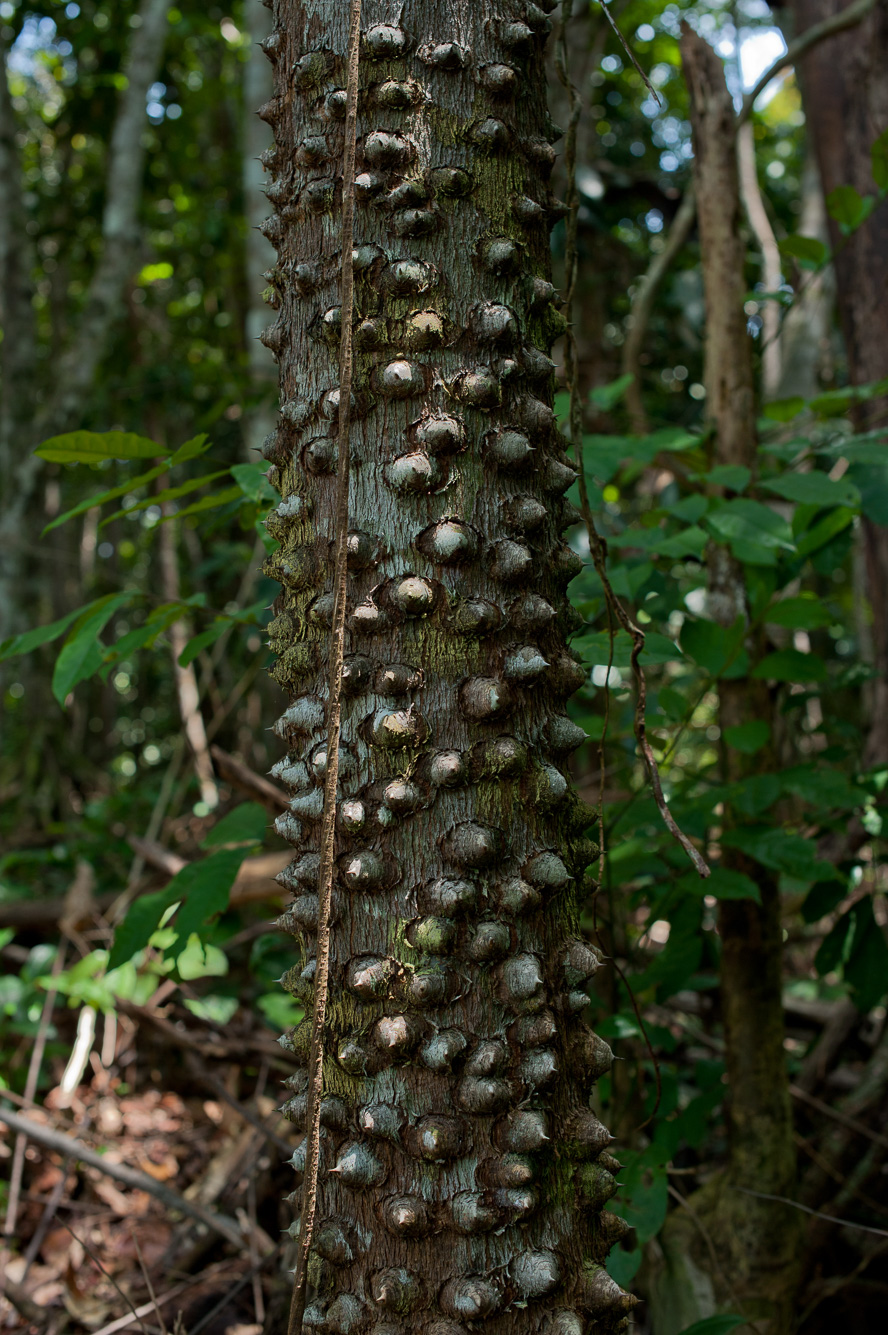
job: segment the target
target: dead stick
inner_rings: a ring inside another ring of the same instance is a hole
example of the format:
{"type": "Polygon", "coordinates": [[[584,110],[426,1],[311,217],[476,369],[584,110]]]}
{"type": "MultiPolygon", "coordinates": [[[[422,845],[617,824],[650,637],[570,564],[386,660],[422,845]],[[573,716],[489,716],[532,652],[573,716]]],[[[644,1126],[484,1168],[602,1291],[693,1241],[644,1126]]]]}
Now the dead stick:
{"type": "Polygon", "coordinates": [[[286,809],[290,802],[285,792],[270,781],[254,771],[241,761],[217,745],[211,744],[210,753],[220,772],[229,782],[247,793],[256,797],[265,805],[277,811],[286,809]]]}
{"type": "Polygon", "coordinates": [[[239,1249],[243,1247],[244,1240],[236,1221],[229,1217],[206,1209],[200,1205],[187,1199],[139,1170],[111,1162],[72,1137],[44,1126],[28,1118],[0,1108],[0,1120],[12,1130],[49,1149],[69,1158],[74,1158],[106,1175],[134,1188],[147,1192],[171,1209],[194,1218],[225,1238],[239,1249]]]}

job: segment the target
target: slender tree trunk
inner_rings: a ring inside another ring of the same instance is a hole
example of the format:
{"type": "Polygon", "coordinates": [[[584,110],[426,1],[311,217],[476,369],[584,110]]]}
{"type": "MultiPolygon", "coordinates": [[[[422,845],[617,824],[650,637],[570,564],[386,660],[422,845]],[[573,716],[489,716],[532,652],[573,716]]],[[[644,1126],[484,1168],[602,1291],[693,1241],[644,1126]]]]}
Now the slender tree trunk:
{"type": "MultiPolygon", "coordinates": [[[[877,137],[888,129],[888,8],[880,3],[859,26],[812,50],[801,63],[801,83],[808,126],[818,159],[824,191],[828,194],[841,185],[851,185],[863,196],[874,193],[871,148],[877,137]]],[[[888,377],[888,208],[882,203],[850,238],[843,239],[834,221],[830,225],[836,258],[837,297],[852,384],[863,384],[888,377]]],[[[888,529],[863,518],[862,535],[873,620],[872,631],[874,665],[878,675],[871,685],[869,734],[864,759],[866,765],[881,763],[888,754],[888,612],[884,592],[888,578],[888,529]]],[[[844,8],[844,0],[793,0],[791,9],[797,36],[844,8]]],[[[858,426],[885,424],[886,399],[873,401],[858,413],[858,426]]]]}
{"type": "MultiPolygon", "coordinates": [[[[601,1208],[616,1189],[606,1132],[588,1108],[591,1089],[613,1054],[580,1019],[597,956],[577,935],[577,888],[594,849],[582,838],[588,819],[564,777],[565,757],[582,739],[563,706],[584,675],[565,647],[566,587],[577,560],[559,536],[567,518],[562,496],[572,478],[553,422],[550,344],[560,327],[549,280],[548,179],[553,157],[546,118],[543,49],[549,22],[535,5],[369,0],[363,11],[358,132],[350,567],[330,980],[325,1046],[320,1192],[304,1330],[459,1333],[479,1321],[494,1335],[536,1330],[581,1335],[590,1315],[603,1331],[620,1327],[631,1304],[602,1266],[622,1223],[601,1208]]],[[[281,923],[304,943],[286,986],[312,998],[332,570],[341,260],[339,241],[348,4],[277,0],[266,50],[276,67],[276,94],[261,114],[274,128],[277,147],[267,155],[275,213],[264,229],[277,245],[278,318],[264,336],[280,361],[282,416],[268,452],[283,499],[268,524],[282,545],[268,566],[284,584],[269,633],[279,656],[273,672],[293,701],[275,727],[290,752],[278,771],[294,795],[278,826],[298,851],[283,879],[296,895],[281,923]]],[[[294,1078],[290,1117],[305,1124],[307,1068],[294,1078]]],[[[287,1040],[307,1060],[310,1019],[287,1040]]]]}
{"type": "MultiPolygon", "coordinates": [[[[790,1194],[795,1172],[792,1117],[783,1045],[780,895],[775,878],[741,852],[724,848],[721,863],[755,879],[762,900],[724,901],[720,904],[721,998],[725,1035],[730,1139],[728,1169],[691,1198],[691,1212],[675,1215],[664,1248],[672,1266],[659,1283],[658,1304],[669,1303],[677,1283],[687,1282],[689,1269],[706,1277],[698,1317],[728,1306],[755,1320],[772,1335],[793,1329],[793,1302],[798,1281],[798,1216],[786,1206],[745,1193],[790,1194]]],[[[690,95],[695,154],[695,175],[706,309],[706,410],[714,431],[714,464],[740,464],[755,470],[757,445],[752,350],[743,309],[745,249],[740,227],[741,209],[734,110],[718,55],[686,25],[681,40],[683,65],[690,95]]],[[[748,615],[744,569],[726,549],[712,545],[709,556],[709,610],[713,620],[727,628],[748,615]]],[[[719,684],[719,721],[722,731],[754,718],[767,720],[772,711],[765,684],[740,677],[719,684]]],[[[723,769],[726,782],[740,780],[750,771],[749,760],[725,747],[723,769]]],[[[657,1332],[678,1329],[667,1310],[657,1332]]],[[[732,824],[731,811],[726,809],[723,824],[732,824]]]]}

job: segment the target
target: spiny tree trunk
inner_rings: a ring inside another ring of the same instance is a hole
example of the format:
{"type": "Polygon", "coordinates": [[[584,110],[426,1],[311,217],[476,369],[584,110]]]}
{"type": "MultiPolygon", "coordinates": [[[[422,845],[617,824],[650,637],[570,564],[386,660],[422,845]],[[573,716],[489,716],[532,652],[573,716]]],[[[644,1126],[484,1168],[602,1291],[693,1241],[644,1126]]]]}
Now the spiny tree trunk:
{"type": "MultiPolygon", "coordinates": [[[[875,193],[871,147],[888,126],[888,7],[878,3],[860,25],[813,49],[801,63],[801,85],[807,119],[826,195],[842,185],[852,185],[862,197],[875,193]]],[[[835,252],[836,289],[851,382],[859,385],[888,377],[888,210],[882,203],[848,239],[842,237],[837,223],[829,222],[835,252]]],[[[884,592],[888,578],[888,529],[864,517],[861,528],[872,614],[873,661],[878,675],[871,685],[869,733],[864,756],[864,765],[882,764],[888,752],[888,613],[884,592]]],[[[844,0],[793,0],[791,10],[797,36],[844,9],[844,0]]],[[[857,424],[863,429],[885,423],[885,398],[859,408],[857,424]]]]}
{"type": "MultiPolygon", "coordinates": [[[[666,1314],[656,1328],[671,1331],[727,1305],[749,1317],[763,1319],[770,1334],[793,1329],[793,1307],[798,1278],[799,1217],[789,1207],[745,1193],[789,1195],[796,1175],[792,1118],[783,1043],[782,944],[779,889],[775,877],[740,851],[725,848],[720,863],[755,879],[761,903],[748,900],[720,902],[721,1000],[725,1031],[730,1143],[727,1172],[717,1176],[692,1198],[693,1213],[675,1215],[664,1246],[672,1271],[660,1284],[660,1302],[672,1302],[676,1280],[689,1296],[705,1294],[701,1309],[666,1314]],[[697,1275],[706,1275],[706,1285],[688,1283],[687,1256],[697,1275]],[[717,1266],[703,1236],[704,1229],[714,1248],[717,1266]]],[[[689,90],[695,154],[695,177],[706,309],[706,412],[714,431],[713,464],[740,464],[755,472],[757,443],[752,352],[743,306],[746,289],[734,110],[719,56],[685,24],[681,41],[683,66],[689,90]]],[[[726,548],[712,545],[709,554],[708,606],[713,620],[729,630],[750,611],[743,567],[726,548]]],[[[719,724],[723,732],[752,718],[767,720],[772,712],[766,685],[747,676],[719,682],[719,724]]],[[[748,758],[726,746],[722,773],[727,783],[743,780],[753,768],[748,758]]],[[[758,643],[748,644],[751,660],[762,654],[758,643]]],[[[767,753],[758,753],[754,766],[768,765],[767,753]]],[[[722,824],[735,823],[728,807],[722,824]]]]}
{"type": "MultiPolygon", "coordinates": [[[[624,1224],[602,1208],[616,1189],[608,1134],[589,1109],[589,1095],[613,1054],[581,1020],[598,957],[578,936],[577,889],[594,848],[582,837],[589,820],[563,775],[567,755],[583,738],[563,708],[584,675],[566,648],[566,584],[580,563],[559,535],[572,516],[562,497],[573,477],[553,422],[550,344],[562,327],[549,280],[548,179],[553,160],[542,56],[549,20],[534,4],[411,0],[398,7],[372,0],[363,7],[359,97],[349,595],[319,1204],[304,1328],[327,1332],[424,1330],[433,1335],[457,1335],[481,1320],[491,1335],[540,1330],[581,1335],[590,1317],[604,1329],[620,1328],[631,1305],[601,1264],[624,1224]]],[[[275,97],[259,114],[273,126],[277,145],[266,154],[274,214],[264,228],[280,253],[272,279],[279,315],[264,337],[280,362],[282,415],[267,452],[283,499],[268,523],[281,545],[268,566],[283,585],[271,630],[276,676],[293,700],[275,728],[289,749],[277,771],[294,795],[278,826],[298,851],[283,879],[296,895],[281,923],[303,942],[303,955],[284,983],[310,1003],[314,970],[335,504],[343,127],[348,4],[275,0],[273,32],[264,44],[277,73],[275,97]]],[[[306,1071],[293,1078],[289,1115],[305,1125],[306,1071]]],[[[288,1040],[307,1059],[309,1019],[288,1040]]]]}

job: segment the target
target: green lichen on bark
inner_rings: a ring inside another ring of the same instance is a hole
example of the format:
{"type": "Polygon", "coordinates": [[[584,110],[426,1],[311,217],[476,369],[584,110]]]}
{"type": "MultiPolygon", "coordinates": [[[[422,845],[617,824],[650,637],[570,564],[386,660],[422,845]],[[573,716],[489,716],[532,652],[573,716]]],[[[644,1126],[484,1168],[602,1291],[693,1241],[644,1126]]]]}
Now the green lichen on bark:
{"type": "MultiPolygon", "coordinates": [[[[581,738],[563,707],[584,676],[565,645],[572,619],[564,592],[574,566],[561,534],[572,517],[562,497],[573,477],[553,419],[550,344],[561,326],[550,281],[548,226],[552,158],[542,56],[552,4],[407,1],[398,10],[373,0],[363,6],[358,138],[349,602],[318,1221],[304,1329],[340,1335],[372,1328],[379,1335],[460,1335],[481,1323],[491,1335],[575,1335],[624,1327],[631,1302],[600,1267],[622,1226],[586,1184],[608,1138],[587,1108],[595,1080],[610,1067],[611,1052],[580,1019],[597,955],[576,938],[577,890],[595,849],[584,836],[590,815],[570,793],[564,761],[581,738]]],[[[282,583],[272,635],[278,677],[292,701],[275,728],[289,752],[277,770],[293,797],[277,826],[298,850],[282,880],[295,894],[281,924],[302,940],[303,958],[285,984],[310,1005],[324,755],[338,411],[339,219],[348,7],[314,0],[277,0],[267,52],[276,66],[276,95],[262,111],[276,138],[265,158],[274,213],[264,228],[280,254],[270,278],[278,318],[263,337],[281,365],[281,416],[264,449],[283,499],[269,525],[280,546],[267,567],[282,583]]],[[[287,1114],[304,1125],[306,1072],[295,1075],[287,1114]]],[[[307,1021],[286,1042],[306,1061],[307,1021]]]]}

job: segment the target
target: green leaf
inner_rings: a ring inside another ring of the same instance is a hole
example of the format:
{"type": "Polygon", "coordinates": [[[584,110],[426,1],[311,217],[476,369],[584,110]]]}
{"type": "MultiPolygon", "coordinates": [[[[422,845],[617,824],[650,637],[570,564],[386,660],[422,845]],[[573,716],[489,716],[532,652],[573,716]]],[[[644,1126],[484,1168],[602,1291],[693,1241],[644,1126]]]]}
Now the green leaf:
{"type": "Polygon", "coordinates": [[[878,1004],[888,989],[888,947],[883,930],[875,920],[872,899],[867,897],[858,901],[850,910],[853,923],[853,935],[844,969],[844,976],[856,992],[855,1000],[860,1010],[866,1012],[878,1004]]]}
{"type": "Polygon", "coordinates": [[[716,537],[728,543],[737,559],[754,565],[774,564],[777,550],[793,550],[792,531],[784,518],[766,505],[746,497],[736,497],[716,505],[705,518],[704,523],[716,537]]]}
{"type": "Polygon", "coordinates": [[[728,1335],[739,1326],[746,1324],[746,1317],[731,1313],[725,1313],[711,1316],[697,1322],[686,1328],[679,1335],[728,1335]]]}
{"type": "Polygon", "coordinates": [[[243,850],[224,849],[198,862],[187,864],[162,890],[136,899],[116,932],[109,962],[111,969],[123,963],[145,947],[167,911],[175,904],[180,904],[174,919],[175,930],[184,949],[192,932],[199,933],[208,919],[226,910],[231,889],[244,856],[243,850]]]}
{"type": "Polygon", "coordinates": [[[828,914],[832,913],[845,896],[848,888],[839,880],[814,883],[802,904],[801,913],[803,921],[808,924],[815,923],[828,914]]]}
{"type": "Polygon", "coordinates": [[[201,842],[202,849],[237,844],[257,844],[263,841],[269,822],[269,817],[264,807],[256,803],[242,803],[228,813],[213,827],[201,842]]]}
{"type": "Polygon", "coordinates": [[[872,464],[853,461],[844,477],[857,488],[860,494],[860,508],[866,517],[883,526],[888,525],[888,447],[884,445],[875,448],[881,451],[883,458],[872,464]]]}
{"type": "Polygon", "coordinates": [[[231,622],[220,619],[213,622],[210,627],[188,640],[178,659],[179,666],[187,667],[206,648],[217,641],[231,627],[231,622]]]}
{"type": "Polygon", "coordinates": [[[796,553],[799,558],[809,556],[832,540],[852,523],[854,516],[854,511],[845,507],[840,507],[833,510],[796,540],[796,553]]]}
{"type": "Polygon", "coordinates": [[[129,516],[155,505],[160,505],[190,493],[226,475],[229,470],[226,469],[191,479],[179,485],[148,496],[131,506],[120,509],[113,513],[102,521],[102,528],[119,518],[129,516]]]}
{"type": "Polygon", "coordinates": [[[747,629],[742,618],[738,618],[733,627],[724,627],[712,621],[690,618],[685,620],[681,631],[680,642],[683,652],[707,670],[712,677],[724,676],[730,679],[745,675],[749,662],[748,655],[743,645],[747,629]]]}
{"type": "Polygon", "coordinates": [[[640,1247],[632,1251],[625,1250],[621,1247],[615,1247],[609,1254],[605,1263],[605,1269],[614,1281],[624,1289],[632,1282],[640,1267],[645,1254],[640,1247]]]}
{"type": "Polygon", "coordinates": [[[765,656],[754,668],[751,674],[755,679],[793,682],[798,683],[811,683],[825,681],[827,674],[826,666],[821,659],[810,653],[804,653],[794,648],[787,648],[765,656]]]}
{"type": "Polygon", "coordinates": [[[63,706],[68,695],[78,683],[93,675],[102,665],[104,657],[104,648],[98,637],[116,611],[139,596],[134,592],[125,592],[115,595],[108,595],[90,606],[74,625],[56,661],[52,681],[52,692],[59,704],[63,706]]]}
{"type": "Polygon", "coordinates": [[[594,435],[583,436],[583,463],[585,471],[602,483],[609,481],[618,471],[623,460],[634,456],[634,452],[638,442],[634,437],[594,435]]]}
{"type": "Polygon", "coordinates": [[[806,402],[802,397],[795,396],[780,400],[774,401],[764,406],[762,410],[764,416],[770,420],[781,423],[785,423],[792,420],[800,414],[806,408],[806,402]]]}
{"type": "Polygon", "coordinates": [[[607,384],[593,388],[589,393],[589,401],[602,412],[610,412],[624,396],[634,381],[634,375],[626,374],[607,384]]]}
{"type": "Polygon", "coordinates": [[[707,534],[697,525],[691,525],[669,536],[664,529],[657,527],[648,529],[638,528],[627,529],[617,537],[610,539],[609,545],[618,550],[635,548],[674,559],[689,557],[701,558],[708,542],[707,534]]]}
{"type": "Polygon", "coordinates": [[[222,977],[228,974],[228,960],[223,951],[216,947],[207,943],[202,943],[197,933],[191,933],[185,947],[177,956],[176,967],[181,978],[187,981],[209,976],[222,977]]]}
{"type": "Polygon", "coordinates": [[[812,630],[825,627],[831,624],[834,618],[821,599],[810,593],[804,593],[796,597],[783,599],[771,604],[766,613],[765,619],[767,623],[790,629],[812,630]]]}
{"type": "Polygon", "coordinates": [[[860,494],[857,488],[845,478],[834,480],[825,473],[816,471],[805,473],[788,473],[779,478],[761,482],[761,488],[786,499],[801,503],[822,506],[840,506],[857,507],[860,503],[860,494]]]}
{"type": "Polygon", "coordinates": [[[869,215],[876,201],[870,196],[861,196],[850,184],[836,187],[826,198],[827,210],[832,218],[839,223],[843,231],[847,234],[857,228],[869,215]]]}
{"type": "Polygon", "coordinates": [[[830,864],[818,860],[816,843],[812,840],[773,826],[741,826],[725,832],[722,836],[722,844],[736,848],[772,870],[778,871],[805,881],[814,881],[835,879],[836,871],[830,864]]]}
{"type": "Polygon", "coordinates": [[[0,642],[0,662],[19,655],[29,653],[38,648],[59,638],[78,618],[82,618],[104,603],[106,599],[102,598],[75,609],[56,621],[9,638],[0,642]]]}
{"type": "Polygon", "coordinates": [[[757,904],[761,902],[759,887],[750,877],[734,870],[717,865],[712,868],[710,877],[703,879],[693,872],[683,875],[678,881],[678,888],[685,893],[700,897],[711,895],[720,900],[732,900],[753,899],[757,904]]]}
{"type": "Polygon", "coordinates": [[[56,436],[44,442],[35,450],[35,454],[49,462],[70,463],[94,463],[107,459],[125,459],[166,458],[171,452],[156,442],[136,434],[117,431],[99,433],[82,430],[56,436]]]}
{"type": "Polygon", "coordinates": [[[667,514],[683,522],[690,523],[696,523],[707,511],[709,507],[709,498],[699,493],[693,493],[682,498],[673,505],[664,507],[667,514]]]}
{"type": "Polygon", "coordinates": [[[752,475],[750,469],[743,465],[718,465],[706,472],[693,473],[689,475],[691,480],[707,483],[713,486],[719,486],[738,493],[744,491],[748,485],[752,475]]]}
{"type": "Polygon", "coordinates": [[[888,191],[888,128],[877,137],[871,148],[871,158],[873,179],[880,191],[888,191]]]}
{"type": "MultiPolygon", "coordinates": [[[[582,656],[583,660],[596,666],[605,666],[610,662],[611,666],[624,671],[630,668],[633,641],[626,631],[620,630],[614,635],[613,654],[611,655],[609,634],[603,631],[585,634],[572,642],[572,648],[582,656]]],[[[681,658],[681,649],[666,636],[653,632],[645,633],[645,643],[640,658],[642,665],[676,661],[681,658]]]]}
{"type": "Polygon", "coordinates": [[[781,254],[794,258],[798,261],[801,269],[816,270],[822,267],[830,257],[829,247],[821,240],[799,234],[793,234],[781,240],[778,244],[781,254]]]}
{"type": "Polygon", "coordinates": [[[277,499],[277,494],[266,476],[268,469],[266,464],[262,463],[234,464],[229,471],[245,495],[255,502],[277,499]]]}
{"type": "Polygon", "coordinates": [[[752,720],[743,724],[725,728],[722,735],[729,746],[745,754],[754,754],[767,744],[771,734],[770,725],[763,720],[752,720]]]}

